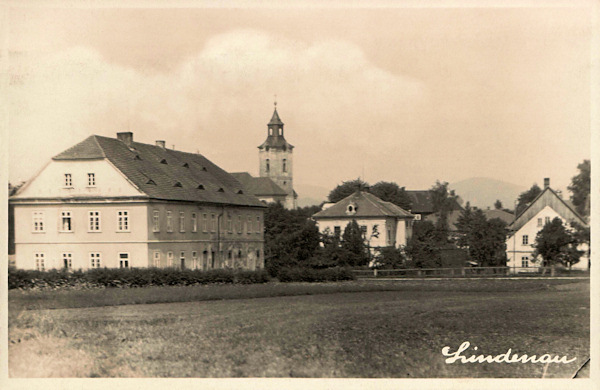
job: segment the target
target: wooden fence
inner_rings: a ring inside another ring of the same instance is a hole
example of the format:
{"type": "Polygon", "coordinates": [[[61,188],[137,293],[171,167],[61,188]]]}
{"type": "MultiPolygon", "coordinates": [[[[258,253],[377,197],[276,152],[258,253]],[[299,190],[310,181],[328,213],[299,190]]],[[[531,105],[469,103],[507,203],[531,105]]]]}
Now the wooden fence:
{"type": "Polygon", "coordinates": [[[517,267],[463,267],[461,268],[425,268],[403,269],[355,269],[353,272],[357,278],[422,278],[432,277],[453,278],[483,277],[538,276],[582,276],[589,277],[589,271],[574,270],[570,270],[562,268],[542,267],[531,267],[527,268],[517,267]]]}

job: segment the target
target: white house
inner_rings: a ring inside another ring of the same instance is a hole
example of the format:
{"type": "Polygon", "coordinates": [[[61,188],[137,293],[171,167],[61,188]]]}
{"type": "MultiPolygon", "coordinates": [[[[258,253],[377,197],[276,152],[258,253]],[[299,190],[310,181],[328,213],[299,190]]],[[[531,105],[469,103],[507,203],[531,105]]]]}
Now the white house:
{"type": "Polygon", "coordinates": [[[264,264],[263,240],[264,204],[251,194],[246,194],[241,184],[233,177],[201,155],[166,149],[164,141],[156,141],[156,145],[134,142],[132,132],[117,133],[117,139],[93,135],[54,157],[42,170],[9,200],[14,209],[16,268],[45,270],[55,268],[85,269],[103,267],[169,267],[206,269],[223,267],[262,268],[264,264]]]}
{"type": "Polygon", "coordinates": [[[328,231],[341,237],[345,228],[352,220],[356,220],[371,248],[406,245],[408,240],[412,235],[412,226],[414,215],[392,203],[384,201],[370,193],[362,191],[358,191],[334,204],[330,205],[313,215],[312,217],[316,222],[321,233],[328,231]]]}
{"type": "MultiPolygon", "coordinates": [[[[574,206],[560,196],[549,187],[550,182],[547,177],[544,181],[544,189],[508,227],[511,232],[506,241],[507,265],[515,272],[537,271],[542,263],[541,258],[533,258],[534,246],[537,233],[549,222],[558,216],[567,226],[572,222],[580,223],[583,227],[588,225],[584,218],[576,212],[574,206]]],[[[588,270],[589,266],[589,258],[585,255],[571,268],[588,270]]]]}

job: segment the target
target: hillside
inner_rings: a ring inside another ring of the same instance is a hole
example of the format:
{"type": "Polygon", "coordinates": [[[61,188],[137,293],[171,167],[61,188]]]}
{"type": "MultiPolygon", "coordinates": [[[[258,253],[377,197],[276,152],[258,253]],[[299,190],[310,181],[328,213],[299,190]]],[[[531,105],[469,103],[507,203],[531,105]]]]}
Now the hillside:
{"type": "Polygon", "coordinates": [[[471,205],[481,208],[493,207],[496,200],[499,199],[505,208],[512,209],[515,201],[521,192],[526,191],[527,187],[494,179],[481,177],[467,179],[454,183],[450,183],[449,188],[453,189],[465,202],[469,201],[471,205]]]}

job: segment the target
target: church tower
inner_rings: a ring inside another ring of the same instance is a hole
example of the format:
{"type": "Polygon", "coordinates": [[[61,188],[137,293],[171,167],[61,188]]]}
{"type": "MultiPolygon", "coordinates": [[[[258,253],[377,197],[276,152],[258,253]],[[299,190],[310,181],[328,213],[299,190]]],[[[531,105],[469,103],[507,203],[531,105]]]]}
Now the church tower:
{"type": "Polygon", "coordinates": [[[277,104],[275,101],[275,107],[273,115],[268,125],[268,130],[267,139],[258,147],[259,151],[259,177],[268,177],[280,187],[288,194],[284,206],[289,209],[295,209],[297,206],[297,195],[293,188],[293,150],[294,146],[288,143],[284,137],[284,125],[279,116],[277,110],[277,104]]]}

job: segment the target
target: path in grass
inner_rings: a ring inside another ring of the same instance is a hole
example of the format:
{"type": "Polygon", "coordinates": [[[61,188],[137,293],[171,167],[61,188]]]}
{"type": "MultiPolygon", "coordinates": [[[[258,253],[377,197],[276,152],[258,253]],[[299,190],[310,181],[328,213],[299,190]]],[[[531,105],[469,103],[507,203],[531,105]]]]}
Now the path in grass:
{"type": "Polygon", "coordinates": [[[589,354],[589,282],[553,283],[542,288],[522,282],[499,283],[487,288],[466,283],[456,285],[442,284],[437,285],[423,281],[412,289],[232,300],[51,310],[20,311],[11,315],[9,322],[9,368],[11,376],[40,376],[249,377],[289,376],[312,377],[540,377],[544,369],[542,364],[445,364],[441,351],[444,346],[457,347],[467,339],[483,353],[497,355],[511,348],[514,353],[538,354],[549,353],[578,358],[575,363],[564,365],[549,365],[547,377],[569,377],[589,354]],[[42,365],[31,366],[30,361],[44,361],[42,365]]]}

